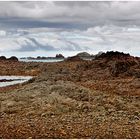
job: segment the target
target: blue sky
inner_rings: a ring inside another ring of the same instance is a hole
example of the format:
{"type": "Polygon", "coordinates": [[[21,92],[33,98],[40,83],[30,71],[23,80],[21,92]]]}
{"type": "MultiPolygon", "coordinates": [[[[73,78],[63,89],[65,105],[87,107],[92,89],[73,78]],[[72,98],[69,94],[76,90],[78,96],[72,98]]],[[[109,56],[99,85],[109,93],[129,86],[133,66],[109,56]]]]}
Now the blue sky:
{"type": "Polygon", "coordinates": [[[40,55],[55,56],[56,53],[61,53],[66,56],[73,55],[79,52],[86,51],[90,53],[95,54],[101,51],[108,51],[112,50],[117,51],[122,51],[136,56],[140,56],[140,15],[140,1],[134,2],[99,2],[87,2],[89,1],[82,2],[78,1],[64,2],[54,2],[50,1],[34,2],[2,2],[1,0],[0,5],[0,55],[4,55],[8,56],[15,55],[19,57],[24,56],[36,56],[40,55]]]}

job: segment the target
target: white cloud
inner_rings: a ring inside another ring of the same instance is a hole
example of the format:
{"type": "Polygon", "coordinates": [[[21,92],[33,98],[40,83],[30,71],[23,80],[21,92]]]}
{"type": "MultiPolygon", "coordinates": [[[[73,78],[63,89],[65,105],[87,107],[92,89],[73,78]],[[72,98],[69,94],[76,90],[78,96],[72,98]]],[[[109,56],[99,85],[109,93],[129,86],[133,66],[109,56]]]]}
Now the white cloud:
{"type": "Polygon", "coordinates": [[[1,53],[14,51],[19,51],[20,53],[21,49],[24,55],[24,51],[30,52],[33,51],[41,50],[48,51],[62,51],[60,52],[69,51],[86,51],[94,53],[94,54],[100,51],[116,50],[130,53],[134,55],[139,55],[140,57],[139,51],[140,53],[140,37],[139,39],[140,33],[140,29],[136,26],[129,27],[107,26],[96,26],[98,27],[93,27],[88,29],[85,31],[78,30],[72,31],[66,31],[60,30],[60,31],[53,29],[49,29],[47,28],[43,30],[38,28],[39,29],[19,30],[15,31],[11,33],[7,32],[6,36],[3,36],[0,40],[0,51],[1,53]],[[26,32],[26,34],[23,33],[26,32]]]}
{"type": "Polygon", "coordinates": [[[22,52],[43,51],[87,51],[95,53],[99,51],[117,50],[120,51],[128,52],[135,55],[140,55],[140,37],[140,2],[122,2],[118,1],[114,2],[74,2],[75,1],[67,2],[49,2],[43,1],[39,2],[0,2],[0,53],[14,52],[22,52]]]}
{"type": "Polygon", "coordinates": [[[32,19],[41,20],[42,22],[44,21],[65,22],[81,22],[84,24],[90,24],[94,25],[103,24],[101,25],[108,24],[112,24],[110,23],[124,25],[135,24],[140,25],[140,3],[139,1],[131,2],[133,1],[129,1],[121,2],[123,1],[101,2],[95,2],[97,1],[89,2],[84,1],[82,2],[79,1],[75,2],[74,1],[68,2],[55,2],[39,1],[41,2],[35,1],[37,2],[0,2],[0,17],[9,18],[17,18],[22,19],[26,18],[31,20],[32,19]]]}
{"type": "Polygon", "coordinates": [[[0,30],[0,37],[5,36],[6,36],[6,31],[2,30],[0,30]]]}

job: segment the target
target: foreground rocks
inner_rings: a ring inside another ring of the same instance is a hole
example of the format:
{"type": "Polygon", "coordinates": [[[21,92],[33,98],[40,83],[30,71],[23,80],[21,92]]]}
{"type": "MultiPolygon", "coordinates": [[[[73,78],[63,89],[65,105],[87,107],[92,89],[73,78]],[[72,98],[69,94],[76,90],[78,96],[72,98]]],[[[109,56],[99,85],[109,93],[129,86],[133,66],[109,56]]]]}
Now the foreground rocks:
{"type": "Polygon", "coordinates": [[[76,61],[71,60],[62,62],[52,63],[23,63],[19,62],[13,63],[3,63],[1,74],[4,72],[10,74],[10,70],[16,65],[17,66],[13,71],[18,74],[24,74],[33,71],[37,71],[35,79],[23,85],[10,89],[0,90],[0,130],[0,137],[3,138],[107,138],[140,138],[140,86],[139,69],[140,71],[139,63],[139,59],[121,54],[121,58],[114,56],[112,60],[107,56],[98,58],[91,61],[80,60],[76,61]],[[7,64],[11,66],[10,68],[6,67],[7,64]]]}

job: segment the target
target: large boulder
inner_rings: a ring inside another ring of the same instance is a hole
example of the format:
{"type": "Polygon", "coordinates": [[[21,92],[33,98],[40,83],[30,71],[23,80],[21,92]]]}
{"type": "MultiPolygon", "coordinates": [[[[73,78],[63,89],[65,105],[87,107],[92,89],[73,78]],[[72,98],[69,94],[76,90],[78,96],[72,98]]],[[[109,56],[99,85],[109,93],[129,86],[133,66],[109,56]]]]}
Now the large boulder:
{"type": "Polygon", "coordinates": [[[18,61],[18,58],[14,56],[11,57],[6,60],[13,61],[18,61]]]}
{"type": "Polygon", "coordinates": [[[35,59],[42,60],[47,59],[47,57],[41,56],[43,57],[39,56],[35,59]]]}
{"type": "Polygon", "coordinates": [[[56,54],[56,58],[60,59],[64,59],[64,56],[61,54],[56,54]]]}
{"type": "Polygon", "coordinates": [[[0,60],[6,60],[6,57],[4,56],[0,56],[0,60]]]}
{"type": "Polygon", "coordinates": [[[75,56],[82,57],[90,57],[90,54],[86,52],[82,52],[80,53],[79,53],[75,56]]]}

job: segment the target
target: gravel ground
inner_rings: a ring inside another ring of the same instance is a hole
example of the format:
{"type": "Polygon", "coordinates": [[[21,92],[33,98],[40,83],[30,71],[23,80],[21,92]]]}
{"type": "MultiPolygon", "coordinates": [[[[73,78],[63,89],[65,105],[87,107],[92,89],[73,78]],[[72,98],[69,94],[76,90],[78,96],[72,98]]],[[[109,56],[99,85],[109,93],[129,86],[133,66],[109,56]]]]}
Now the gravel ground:
{"type": "MultiPolygon", "coordinates": [[[[49,64],[47,63],[43,64],[29,63],[18,64],[16,71],[19,76],[21,69],[26,73],[30,70],[30,74],[28,75],[33,75],[31,72],[36,70],[40,71],[37,77],[25,84],[12,87],[8,87],[0,90],[0,138],[107,138],[117,139],[120,138],[140,138],[140,113],[139,78],[131,77],[126,77],[110,78],[103,80],[99,79],[103,73],[102,70],[95,75],[95,71],[100,68],[96,67],[93,71],[94,78],[91,75],[91,70],[80,72],[77,68],[86,62],[62,62],[49,64]]],[[[104,73],[106,79],[108,75],[104,73]]]]}

